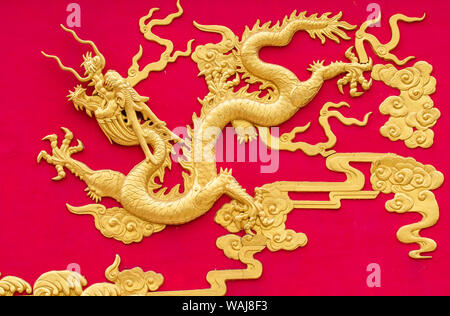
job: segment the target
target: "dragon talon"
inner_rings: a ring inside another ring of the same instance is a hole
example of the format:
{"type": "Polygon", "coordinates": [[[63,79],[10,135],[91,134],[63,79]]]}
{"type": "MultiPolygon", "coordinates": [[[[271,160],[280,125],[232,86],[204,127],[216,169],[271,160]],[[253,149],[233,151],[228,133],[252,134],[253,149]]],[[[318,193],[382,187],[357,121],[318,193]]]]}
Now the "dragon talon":
{"type": "Polygon", "coordinates": [[[372,87],[373,81],[371,78],[369,81],[364,81],[361,86],[362,86],[362,88],[366,91],[367,91],[372,87]]]}
{"type": "Polygon", "coordinates": [[[43,138],[42,137],[42,141],[48,141],[52,142],[57,140],[57,138],[58,138],[56,134],[51,134],[53,135],[49,135],[43,138]]]}
{"type": "Polygon", "coordinates": [[[74,136],[72,132],[68,129],[64,127],[61,127],[65,134],[63,141],[62,140],[61,150],[67,150],[70,144],[73,139],[74,136]]]}
{"type": "Polygon", "coordinates": [[[55,181],[59,181],[63,179],[61,176],[55,176],[57,177],[53,177],[52,180],[55,181]]]}
{"type": "Polygon", "coordinates": [[[43,138],[44,141],[49,141],[52,149],[52,153],[50,154],[43,150],[38,154],[37,158],[37,162],[40,163],[43,159],[49,164],[54,166],[57,172],[57,176],[52,178],[53,181],[59,181],[65,179],[66,175],[64,168],[69,166],[71,161],[71,155],[78,152],[82,151],[84,148],[83,144],[78,139],[78,145],[70,148],[70,144],[74,136],[72,132],[68,129],[64,127],[60,127],[65,134],[64,139],[58,148],[58,136],[55,134],[49,135],[43,138]]]}
{"type": "Polygon", "coordinates": [[[61,130],[67,134],[72,132],[67,128],[65,127],[61,127],[61,130]]]}
{"type": "Polygon", "coordinates": [[[47,155],[49,154],[44,151],[41,151],[38,156],[37,159],[37,163],[40,164],[40,163],[44,157],[46,153],[47,155]]]}
{"type": "Polygon", "coordinates": [[[364,92],[363,92],[353,91],[355,92],[350,92],[350,95],[353,97],[358,97],[364,94],[364,92]]]}
{"type": "Polygon", "coordinates": [[[52,178],[53,181],[59,181],[63,180],[66,176],[66,173],[64,172],[62,173],[57,176],[52,178]]]}
{"type": "Polygon", "coordinates": [[[61,127],[62,130],[65,134],[65,139],[69,139],[72,140],[74,136],[72,132],[67,128],[65,127],[61,127]]]}
{"type": "Polygon", "coordinates": [[[84,144],[79,140],[77,140],[77,146],[71,147],[68,151],[70,155],[80,152],[84,150],[84,144]]]}

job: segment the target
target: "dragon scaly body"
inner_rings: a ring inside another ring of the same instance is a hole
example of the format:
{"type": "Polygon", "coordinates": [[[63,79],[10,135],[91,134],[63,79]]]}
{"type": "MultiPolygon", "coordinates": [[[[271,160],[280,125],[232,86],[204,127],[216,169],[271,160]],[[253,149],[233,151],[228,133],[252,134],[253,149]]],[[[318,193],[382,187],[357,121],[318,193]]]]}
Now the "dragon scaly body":
{"type": "Polygon", "coordinates": [[[162,225],[182,224],[196,219],[208,211],[224,193],[242,204],[242,211],[239,226],[249,232],[257,219],[264,220],[260,207],[227,170],[218,173],[215,160],[215,141],[219,133],[227,124],[232,123],[241,139],[248,140],[255,136],[252,130],[256,126],[270,127],[279,125],[288,120],[300,109],[314,99],[325,81],[344,73],[352,74],[351,95],[357,96],[356,86],[358,81],[366,91],[372,83],[365,81],[362,72],[371,70],[372,63],[360,64],[349,49],[346,54],[350,62],[336,62],[325,66],[322,61],[311,65],[311,77],[302,83],[294,73],[283,67],[262,61],[259,57],[260,49],[267,46],[287,46],[296,32],[303,30],[323,41],[328,38],[339,42],[339,38],[349,39],[342,29],[349,30],[354,27],[340,20],[341,14],[331,17],[327,14],[307,16],[304,12],[297,15],[295,11],[288,19],[271,27],[269,23],[259,27],[259,21],[252,30],[247,29],[240,40],[227,28],[220,26],[203,26],[196,24],[199,29],[222,34],[223,39],[220,43],[198,46],[192,57],[198,65],[201,75],[205,76],[210,92],[201,102],[203,106],[201,116],[193,116],[193,129],[189,129],[190,139],[184,141],[185,157],[180,163],[189,173],[185,175],[184,193],[178,193],[178,187],[166,195],[162,191],[156,192],[161,187],[154,181],[158,177],[163,180],[165,168],[171,166],[170,155],[173,149],[171,142],[180,142],[150,110],[145,103],[148,99],[139,96],[127,80],[112,70],[102,75],[104,65],[90,56],[85,57],[85,67],[95,88],[94,96],[87,96],[85,89],[78,87],[70,96],[77,109],[86,109],[89,115],[93,112],[102,130],[112,142],[127,146],[141,145],[147,157],[126,175],[111,170],[95,171],[71,158],[71,154],[83,148],[74,150],[66,144],[74,137],[67,129],[64,145],[58,148],[55,135],[49,136],[52,143],[53,155],[42,152],[39,157],[56,166],[59,174],[56,180],[64,178],[64,166],[87,183],[90,195],[97,201],[104,197],[111,197],[121,203],[124,211],[146,222],[162,225]],[[244,80],[247,84],[260,83],[259,93],[248,93],[248,85],[235,92],[234,88],[244,80]],[[258,95],[265,88],[269,92],[264,96],[258,95]],[[242,134],[240,128],[247,129],[242,134]]]}

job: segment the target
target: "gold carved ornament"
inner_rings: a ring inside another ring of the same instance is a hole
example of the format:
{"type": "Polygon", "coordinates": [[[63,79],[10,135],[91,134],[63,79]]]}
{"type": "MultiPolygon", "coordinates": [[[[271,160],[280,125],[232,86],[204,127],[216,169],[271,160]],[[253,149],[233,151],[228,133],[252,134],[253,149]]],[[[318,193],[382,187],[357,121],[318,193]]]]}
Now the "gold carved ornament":
{"type": "Polygon", "coordinates": [[[366,33],[367,27],[381,18],[363,23],[356,35],[355,46],[348,48],[344,54],[347,60],[332,63],[314,62],[309,69],[311,77],[301,82],[294,73],[279,65],[264,63],[259,59],[258,51],[265,46],[287,46],[295,32],[304,31],[313,39],[340,41],[352,39],[346,34],[357,27],[341,20],[342,13],[332,16],[329,12],[321,15],[294,12],[275,24],[258,22],[238,37],[226,26],[194,24],[199,30],[221,34],[222,41],[197,46],[192,54],[190,40],[185,52],[175,51],[171,40],[160,38],[151,31],[153,26],[168,25],[184,12],[178,0],[178,11],[161,20],[150,20],[156,8],[139,20],[140,30],[145,38],[166,47],[160,60],[140,68],[138,63],[143,53],[142,45],[134,58],[126,78],[112,70],[103,73],[107,61],[93,42],[80,39],[75,32],[64,27],[79,43],[91,45],[94,55],[88,51],[84,57],[85,77],[80,76],[74,69],[64,66],[59,57],[43,54],[56,60],[62,70],[71,72],[80,82],[95,87],[91,96],[80,84],[68,96],[77,110],[82,110],[96,119],[101,129],[111,142],[124,146],[141,146],[145,156],[127,175],[111,170],[93,170],[71,156],[85,149],[81,140],[71,147],[74,135],[68,128],[62,128],[65,135],[60,144],[56,133],[43,138],[50,142],[51,152],[40,151],[37,162],[45,161],[56,168],[55,181],[64,180],[67,170],[86,183],[88,196],[97,203],[79,207],[66,205],[73,214],[91,214],[94,218],[96,228],[105,236],[127,244],[134,243],[161,231],[168,225],[180,225],[194,220],[208,212],[221,196],[228,195],[233,199],[218,211],[214,220],[230,233],[219,238],[216,243],[226,256],[247,265],[245,269],[209,271],[206,278],[210,285],[207,289],[162,292],[158,290],[164,279],[161,274],[137,268],[119,271],[120,257],[105,271],[108,282],[88,286],[85,277],[73,271],[54,271],[43,274],[32,287],[24,280],[7,276],[0,280],[0,296],[20,293],[43,295],[223,295],[227,292],[226,281],[260,278],[263,264],[253,256],[262,251],[294,250],[307,244],[307,235],[286,228],[287,215],[295,209],[340,209],[342,200],[374,199],[381,193],[396,195],[385,204],[388,212],[417,212],[423,217],[420,222],[402,227],[396,235],[402,243],[416,243],[420,248],[409,253],[413,259],[430,258],[422,254],[436,250],[436,241],[419,235],[422,229],[433,226],[439,218],[439,208],[432,191],[440,187],[445,179],[434,167],[393,154],[365,153],[337,153],[333,149],[338,139],[327,122],[332,116],[345,125],[366,126],[370,112],[362,120],[344,117],[337,109],[349,103],[326,103],[320,112],[319,123],[324,130],[327,141],[315,144],[293,141],[297,134],[305,131],[310,126],[298,127],[278,138],[270,134],[270,127],[278,126],[293,117],[297,111],[311,102],[326,81],[344,75],[338,81],[339,90],[344,93],[343,86],[349,84],[351,97],[360,97],[371,88],[373,79],[400,90],[400,96],[390,96],[380,107],[381,113],[392,116],[381,130],[381,134],[393,140],[404,140],[407,146],[429,148],[433,142],[432,128],[440,115],[429,95],[435,92],[436,80],[431,76],[432,68],[426,61],[419,61],[412,67],[399,70],[391,64],[374,64],[365,51],[364,42],[369,42],[377,56],[401,66],[415,57],[400,60],[390,52],[397,46],[400,36],[397,21],[416,22],[424,18],[411,18],[398,14],[391,17],[392,41],[383,45],[373,35],[366,33]],[[345,182],[307,182],[279,181],[256,188],[254,196],[248,194],[229,170],[217,170],[212,130],[221,130],[231,122],[241,142],[251,141],[259,136],[268,147],[278,150],[301,151],[310,156],[322,155],[329,170],[345,174],[345,182]],[[199,101],[203,107],[199,116],[194,113],[188,139],[182,139],[172,133],[147,105],[148,98],[140,96],[133,88],[153,71],[161,71],[180,57],[190,55],[209,87],[209,94],[199,101]],[[168,193],[162,185],[166,168],[171,168],[171,154],[175,143],[182,143],[184,156],[179,162],[183,168],[184,192],[180,194],[178,185],[168,193]],[[329,201],[292,200],[288,195],[292,192],[329,192],[329,201]],[[351,162],[371,163],[371,190],[364,190],[365,176],[351,162]],[[98,203],[104,198],[111,198],[120,203],[121,207],[108,208],[98,203]],[[259,85],[259,91],[249,93],[248,89],[251,84],[259,85]],[[364,73],[370,73],[372,78],[367,80],[364,73]],[[235,88],[244,82],[242,89],[235,88]]]}

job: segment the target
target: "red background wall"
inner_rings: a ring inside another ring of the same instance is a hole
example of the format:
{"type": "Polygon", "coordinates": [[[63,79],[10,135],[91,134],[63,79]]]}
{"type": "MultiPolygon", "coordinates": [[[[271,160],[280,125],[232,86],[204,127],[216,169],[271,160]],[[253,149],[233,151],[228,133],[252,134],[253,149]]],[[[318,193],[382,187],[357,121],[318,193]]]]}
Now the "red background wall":
{"type": "MultiPolygon", "coordinates": [[[[77,263],[90,284],[104,281],[104,271],[113,261],[116,253],[121,255],[124,268],[140,267],[162,273],[165,277],[164,290],[204,288],[208,286],[204,276],[209,270],[241,267],[240,263],[227,259],[215,246],[215,240],[228,232],[214,222],[215,211],[229,199],[222,198],[214,209],[195,222],[179,227],[171,227],[137,244],[127,246],[104,237],[95,229],[92,217],[73,215],[66,210],[65,203],[81,206],[92,202],[83,194],[84,184],[70,174],[63,182],[55,183],[50,180],[55,174],[54,168],[44,164],[36,165],[36,157],[40,150],[50,147],[39,139],[66,126],[85,144],[86,150],[75,157],[93,168],[109,168],[127,173],[143,157],[140,149],[111,146],[93,119],[75,110],[65,97],[77,83],[71,74],[60,71],[54,62],[41,57],[40,50],[57,54],[67,64],[77,67],[86,48],[76,42],[57,25],[66,23],[68,1],[7,1],[0,2],[3,48],[0,53],[2,63],[0,132],[2,143],[0,147],[1,200],[0,221],[0,273],[22,277],[31,283],[41,274],[50,270],[63,270],[71,263],[77,263]]],[[[417,214],[391,214],[385,211],[384,204],[388,197],[382,196],[374,201],[344,201],[340,211],[313,210],[293,211],[288,218],[288,227],[307,234],[309,241],[307,247],[291,252],[271,253],[267,250],[256,256],[264,263],[264,274],[259,280],[229,282],[229,295],[415,295],[450,294],[447,265],[450,259],[449,206],[448,184],[435,192],[441,211],[441,219],[435,227],[423,231],[422,235],[435,239],[439,246],[431,260],[416,261],[408,257],[408,252],[418,246],[400,244],[394,236],[399,227],[420,220],[417,214]],[[366,266],[377,262],[381,268],[381,288],[368,288],[366,266]]],[[[388,118],[379,113],[378,106],[388,96],[397,93],[379,82],[362,98],[354,99],[338,94],[335,80],[328,82],[315,100],[281,128],[283,132],[311,121],[314,126],[298,139],[314,142],[325,140],[317,122],[318,112],[326,101],[348,101],[353,107],[340,112],[361,119],[367,111],[374,112],[366,128],[346,127],[333,119],[332,127],[338,137],[337,152],[393,152],[432,165],[447,175],[450,123],[445,106],[450,94],[448,71],[449,4],[445,1],[379,1],[383,16],[383,27],[369,30],[385,41],[391,37],[386,19],[397,12],[412,16],[428,15],[425,22],[401,25],[401,43],[395,51],[400,58],[413,55],[434,65],[433,75],[438,79],[438,91],[432,97],[443,114],[435,128],[435,145],[429,150],[408,150],[402,142],[393,143],[379,134],[379,129],[388,118]]],[[[202,33],[193,27],[192,23],[227,25],[239,36],[246,25],[253,25],[256,19],[276,21],[296,9],[311,12],[343,12],[345,21],[360,25],[369,15],[366,8],[371,1],[353,0],[329,1],[268,0],[226,1],[183,0],[185,14],[170,26],[154,28],[155,33],[173,40],[177,48],[184,51],[187,40],[195,38],[197,44],[218,41],[218,35],[202,33]]],[[[175,10],[175,1],[77,0],[81,7],[81,27],[76,30],[81,37],[93,40],[107,59],[107,68],[116,70],[125,76],[139,45],[143,45],[145,54],[141,64],[159,59],[162,50],[158,45],[147,42],[139,32],[137,21],[152,7],[161,7],[155,17],[164,17],[175,10]]],[[[138,93],[150,97],[150,108],[172,128],[189,124],[193,113],[201,110],[196,98],[206,95],[207,89],[203,79],[196,77],[198,70],[190,58],[182,58],[161,73],[155,73],[137,87],[138,93]]],[[[221,163],[220,166],[233,167],[235,177],[252,193],[254,187],[280,180],[312,181],[339,180],[344,178],[326,170],[323,158],[283,152],[278,173],[260,175],[258,163],[221,163]]],[[[288,67],[302,79],[308,76],[306,69],[313,60],[342,60],[350,42],[339,45],[328,41],[325,47],[299,32],[287,48],[265,48],[261,55],[263,59],[288,67]]],[[[178,183],[181,179],[176,172],[170,183],[178,183]]],[[[370,166],[360,165],[367,175],[370,166]]]]}

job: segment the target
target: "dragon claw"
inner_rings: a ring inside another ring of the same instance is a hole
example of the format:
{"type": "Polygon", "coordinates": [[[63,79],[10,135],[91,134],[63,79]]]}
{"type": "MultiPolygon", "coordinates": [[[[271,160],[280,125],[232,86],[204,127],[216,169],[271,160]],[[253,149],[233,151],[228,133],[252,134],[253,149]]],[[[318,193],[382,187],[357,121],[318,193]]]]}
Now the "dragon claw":
{"type": "Polygon", "coordinates": [[[73,134],[69,129],[65,127],[61,127],[61,128],[65,133],[65,138],[68,138],[73,139],[74,135],[73,134]]]}
{"type": "Polygon", "coordinates": [[[61,128],[65,134],[64,138],[60,147],[58,147],[58,136],[55,134],[49,135],[43,138],[43,141],[50,141],[52,151],[51,155],[44,150],[43,150],[38,154],[37,161],[39,164],[43,159],[49,164],[54,166],[58,174],[51,180],[59,181],[65,178],[66,176],[64,169],[72,158],[71,157],[72,154],[80,152],[84,149],[82,142],[78,140],[77,146],[70,147],[70,144],[73,139],[74,135],[68,128],[63,127],[61,128]]]}
{"type": "Polygon", "coordinates": [[[53,142],[57,140],[57,135],[55,134],[51,134],[53,135],[49,135],[43,138],[42,141],[48,141],[53,142]]]}
{"type": "Polygon", "coordinates": [[[368,91],[371,87],[373,83],[372,77],[369,81],[366,81],[366,80],[361,83],[362,88],[366,91],[368,91]]]}
{"type": "Polygon", "coordinates": [[[49,135],[41,139],[44,141],[47,140],[54,140],[58,137],[57,136],[56,134],[51,134],[53,135],[49,135]]]}
{"type": "Polygon", "coordinates": [[[48,153],[44,151],[41,151],[38,156],[37,159],[37,163],[39,164],[45,156],[46,154],[48,157],[48,153]]]}
{"type": "Polygon", "coordinates": [[[91,199],[97,203],[99,203],[102,199],[103,198],[99,195],[93,190],[88,187],[88,188],[85,189],[86,193],[87,191],[87,196],[91,199]]]}
{"type": "Polygon", "coordinates": [[[74,146],[70,148],[69,147],[69,151],[70,155],[80,152],[83,150],[84,150],[84,144],[80,141],[82,140],[77,140],[77,146],[74,146]]]}
{"type": "Polygon", "coordinates": [[[62,174],[52,178],[53,181],[60,181],[64,179],[66,175],[64,171],[62,174]]]}
{"type": "Polygon", "coordinates": [[[237,139],[240,145],[241,144],[242,144],[250,142],[257,138],[258,134],[255,127],[249,123],[247,122],[242,122],[244,123],[240,123],[240,125],[236,126],[235,129],[237,135],[237,139]]]}
{"type": "Polygon", "coordinates": [[[337,85],[339,90],[341,94],[344,94],[343,86],[349,84],[350,86],[350,97],[358,97],[364,94],[364,91],[368,91],[372,85],[372,79],[368,80],[364,77],[363,72],[372,70],[373,64],[371,59],[368,63],[359,63],[357,60],[355,61],[354,55],[349,48],[345,56],[352,62],[346,66],[346,70],[347,74],[342,78],[337,81],[337,85]],[[358,84],[362,86],[363,92],[357,91],[358,84]]]}
{"type": "Polygon", "coordinates": [[[61,129],[65,132],[65,136],[63,142],[62,140],[62,144],[61,149],[65,149],[69,147],[70,144],[73,139],[74,136],[72,132],[68,129],[64,127],[61,127],[61,129]]]}
{"type": "Polygon", "coordinates": [[[242,230],[248,235],[254,236],[255,234],[254,229],[257,224],[257,220],[263,220],[262,216],[265,214],[262,205],[249,197],[249,199],[245,199],[241,203],[236,200],[233,201],[234,208],[233,212],[235,212],[233,216],[233,220],[236,226],[242,230]]]}
{"type": "Polygon", "coordinates": [[[339,83],[338,84],[338,88],[340,93],[344,95],[343,84],[339,83]]]}
{"type": "Polygon", "coordinates": [[[358,97],[364,94],[364,92],[356,91],[351,91],[350,93],[351,97],[358,97]]]}

